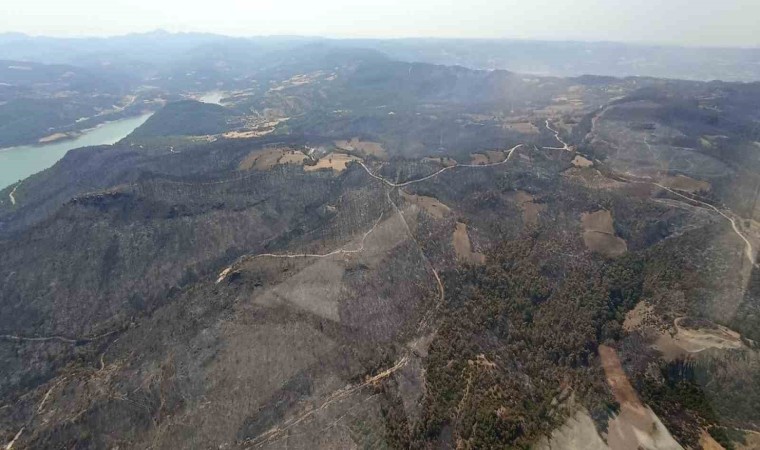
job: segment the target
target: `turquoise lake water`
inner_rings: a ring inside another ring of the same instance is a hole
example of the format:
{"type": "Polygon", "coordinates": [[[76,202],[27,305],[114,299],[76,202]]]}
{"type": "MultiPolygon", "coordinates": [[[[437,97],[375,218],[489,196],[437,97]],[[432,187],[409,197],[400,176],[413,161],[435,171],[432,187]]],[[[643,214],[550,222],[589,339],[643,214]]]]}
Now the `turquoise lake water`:
{"type": "Polygon", "coordinates": [[[40,145],[27,145],[0,149],[0,189],[20,181],[53,165],[72,149],[88,146],[111,144],[118,142],[147,120],[153,113],[147,113],[140,116],[117,120],[103,124],[95,128],[86,131],[80,136],[74,139],[40,145]]]}

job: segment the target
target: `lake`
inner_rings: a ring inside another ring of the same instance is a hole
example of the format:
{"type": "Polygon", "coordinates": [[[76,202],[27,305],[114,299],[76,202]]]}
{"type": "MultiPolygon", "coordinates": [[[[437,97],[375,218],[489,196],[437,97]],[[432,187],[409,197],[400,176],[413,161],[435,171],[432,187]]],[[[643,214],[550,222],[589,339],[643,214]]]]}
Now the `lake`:
{"type": "Polygon", "coordinates": [[[102,124],[92,129],[84,131],[82,135],[72,139],[40,145],[27,145],[0,149],[0,189],[24,179],[53,165],[65,155],[69,150],[80,147],[113,144],[124,138],[148,119],[153,113],[147,113],[142,115],[118,120],[102,124]]]}

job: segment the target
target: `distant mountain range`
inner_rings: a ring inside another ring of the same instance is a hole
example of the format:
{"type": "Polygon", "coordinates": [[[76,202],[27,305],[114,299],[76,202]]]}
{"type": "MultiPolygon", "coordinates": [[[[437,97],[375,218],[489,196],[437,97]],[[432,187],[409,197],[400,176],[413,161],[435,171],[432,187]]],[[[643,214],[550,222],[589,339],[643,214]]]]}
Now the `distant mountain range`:
{"type": "Polygon", "coordinates": [[[404,39],[349,39],[339,40],[315,37],[281,36],[244,38],[202,33],[171,33],[160,31],[103,38],[97,37],[69,38],[35,37],[17,33],[0,34],[0,59],[91,65],[96,64],[162,64],[210,57],[220,50],[250,57],[313,43],[328,43],[332,46],[357,47],[379,50],[394,59],[449,65],[459,65],[476,69],[503,69],[517,72],[553,76],[576,76],[586,74],[614,76],[645,76],[694,80],[760,81],[760,48],[708,48],[648,45],[604,42],[576,42],[520,40],[412,38],[404,39]]]}

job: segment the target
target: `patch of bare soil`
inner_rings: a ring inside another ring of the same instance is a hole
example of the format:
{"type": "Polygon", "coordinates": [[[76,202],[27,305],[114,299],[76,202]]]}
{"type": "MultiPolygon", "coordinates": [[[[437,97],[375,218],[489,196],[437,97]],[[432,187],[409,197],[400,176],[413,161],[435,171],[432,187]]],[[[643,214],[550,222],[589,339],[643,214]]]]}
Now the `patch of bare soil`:
{"type": "Polygon", "coordinates": [[[355,151],[366,157],[373,156],[379,159],[387,159],[388,157],[387,151],[384,149],[380,143],[368,141],[362,141],[355,137],[349,141],[345,140],[339,140],[334,142],[335,146],[341,149],[349,151],[355,151]]]}
{"type": "Polygon", "coordinates": [[[485,256],[481,253],[472,251],[471,243],[469,237],[466,224],[457,221],[455,232],[453,234],[453,243],[457,256],[461,259],[473,264],[485,264],[485,256]]]}
{"type": "Polygon", "coordinates": [[[631,310],[627,313],[623,325],[623,329],[628,332],[641,329],[645,327],[652,316],[653,310],[654,310],[653,306],[649,304],[645,301],[641,301],[631,310]]]}
{"type": "Polygon", "coordinates": [[[517,191],[512,197],[513,200],[518,206],[521,209],[523,221],[525,225],[532,225],[537,224],[540,213],[546,210],[547,206],[544,204],[534,202],[534,197],[529,193],[522,191],[517,191]]]}
{"type": "Polygon", "coordinates": [[[535,446],[535,450],[608,450],[609,448],[597,431],[593,420],[588,412],[585,408],[579,408],[574,415],[570,416],[562,426],[553,431],[551,435],[538,441],[535,446]]]}
{"type": "Polygon", "coordinates": [[[504,123],[502,127],[507,130],[509,130],[524,134],[536,135],[540,133],[539,132],[538,128],[530,122],[525,121],[523,122],[508,122],[504,123]]]}
{"type": "Polygon", "coordinates": [[[584,168],[593,166],[593,162],[590,160],[580,155],[576,155],[574,159],[572,160],[572,164],[576,167],[580,167],[584,168]]]}
{"type": "Polygon", "coordinates": [[[743,347],[740,334],[725,327],[705,320],[698,320],[687,318],[678,318],[673,322],[677,333],[663,332],[657,339],[653,347],[662,352],[665,359],[672,360],[689,354],[696,353],[709,349],[739,349],[743,347]]]}
{"type": "Polygon", "coordinates": [[[709,191],[711,188],[711,184],[705,181],[699,180],[682,175],[677,175],[675,176],[667,176],[661,179],[660,183],[669,188],[692,193],[702,191],[709,191]]]}
{"type": "Polygon", "coordinates": [[[470,155],[471,159],[470,164],[477,165],[484,165],[489,163],[489,159],[487,155],[480,153],[474,153],[470,155]]]}
{"type": "Polygon", "coordinates": [[[619,256],[627,251],[627,245],[625,241],[615,235],[612,216],[609,211],[603,210],[590,213],[583,213],[581,219],[583,230],[583,239],[586,246],[589,250],[600,253],[606,256],[611,257],[619,256]]]}
{"type": "Polygon", "coordinates": [[[333,152],[323,157],[314,165],[308,165],[304,166],[306,171],[314,171],[322,169],[331,169],[335,172],[341,172],[345,170],[350,162],[355,161],[361,161],[361,158],[346,154],[333,152]]]}
{"type": "Polygon", "coordinates": [[[489,163],[492,164],[504,161],[509,153],[501,150],[493,150],[491,151],[486,151],[487,158],[489,163]]]}
{"type": "Polygon", "coordinates": [[[38,139],[38,143],[50,143],[52,142],[70,137],[70,135],[66,133],[54,133],[54,134],[38,139]]]}
{"type": "Polygon", "coordinates": [[[302,165],[306,159],[306,156],[302,152],[298,151],[292,151],[286,153],[279,159],[278,164],[291,164],[302,165]]]}
{"type": "Polygon", "coordinates": [[[268,307],[275,307],[283,305],[290,305],[312,313],[320,317],[338,322],[340,319],[338,311],[338,301],[341,291],[344,268],[341,263],[326,258],[318,260],[283,282],[255,298],[254,303],[268,307]]]}
{"type": "Polygon", "coordinates": [[[238,170],[249,170],[253,169],[260,170],[268,170],[275,166],[283,155],[292,149],[276,148],[269,148],[271,149],[256,150],[247,155],[238,165],[238,170]]]}
{"type": "Polygon", "coordinates": [[[623,369],[616,352],[613,348],[603,345],[599,347],[599,353],[607,381],[614,396],[620,405],[620,413],[608,423],[608,445],[611,450],[637,450],[641,449],[660,450],[671,450],[682,449],[652,410],[641,402],[623,369]]]}
{"type": "Polygon", "coordinates": [[[562,172],[562,176],[567,178],[584,186],[595,189],[617,189],[627,185],[627,184],[609,178],[605,176],[598,170],[591,167],[572,167],[562,172]]]}
{"type": "Polygon", "coordinates": [[[744,438],[745,442],[744,444],[740,443],[735,444],[737,450],[756,450],[760,448],[760,433],[756,432],[750,431],[745,430],[744,438]]]}
{"type": "Polygon", "coordinates": [[[703,450],[726,450],[723,446],[716,441],[712,437],[706,430],[702,430],[700,437],[699,444],[703,450]]]}
{"type": "Polygon", "coordinates": [[[451,158],[447,157],[426,157],[422,159],[424,160],[422,161],[428,161],[433,162],[439,164],[444,167],[449,167],[457,165],[457,161],[451,158]]]}
{"type": "Polygon", "coordinates": [[[436,218],[440,219],[442,218],[451,211],[449,207],[432,197],[409,194],[401,190],[401,195],[404,200],[416,204],[430,215],[436,218]]]}

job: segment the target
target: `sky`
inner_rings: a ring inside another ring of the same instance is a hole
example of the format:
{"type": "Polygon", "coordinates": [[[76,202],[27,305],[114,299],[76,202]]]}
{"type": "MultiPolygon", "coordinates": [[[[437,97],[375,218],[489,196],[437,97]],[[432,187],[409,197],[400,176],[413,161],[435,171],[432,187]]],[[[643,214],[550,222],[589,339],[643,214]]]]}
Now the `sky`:
{"type": "Polygon", "coordinates": [[[295,35],[337,37],[376,37],[380,38],[423,37],[501,38],[633,42],[705,46],[760,47],[760,0],[371,0],[26,0],[1,0],[0,5],[0,32],[21,32],[34,35],[65,36],[106,36],[162,29],[173,32],[210,32],[236,36],[295,35]]]}

